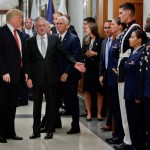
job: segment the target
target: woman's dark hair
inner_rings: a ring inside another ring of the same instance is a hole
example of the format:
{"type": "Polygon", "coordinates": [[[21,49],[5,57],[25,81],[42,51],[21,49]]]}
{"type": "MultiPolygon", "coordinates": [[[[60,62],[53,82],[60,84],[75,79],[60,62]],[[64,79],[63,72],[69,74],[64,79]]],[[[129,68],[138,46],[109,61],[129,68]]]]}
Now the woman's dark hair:
{"type": "Polygon", "coordinates": [[[121,23],[120,17],[116,17],[118,18],[114,18],[114,19],[118,25],[121,25],[123,30],[125,29],[127,25],[125,24],[127,23],[121,23]]]}
{"type": "MultiPolygon", "coordinates": [[[[91,22],[87,23],[87,24],[90,29],[92,34],[97,37],[99,36],[98,30],[98,26],[97,23],[93,22],[91,22]]],[[[90,44],[91,40],[91,37],[88,37],[85,42],[85,44],[90,44]]]]}
{"type": "Polygon", "coordinates": [[[92,34],[97,37],[98,36],[99,36],[98,30],[98,26],[97,23],[91,22],[87,23],[87,24],[90,29],[92,34]]]}
{"type": "Polygon", "coordinates": [[[145,44],[147,40],[147,38],[148,38],[146,34],[143,30],[139,29],[138,29],[134,31],[133,32],[137,35],[135,36],[139,39],[140,37],[142,41],[142,44],[145,44]]]}
{"type": "Polygon", "coordinates": [[[92,17],[87,17],[83,19],[85,20],[84,21],[88,22],[86,23],[92,22],[96,22],[96,20],[92,17]]]}

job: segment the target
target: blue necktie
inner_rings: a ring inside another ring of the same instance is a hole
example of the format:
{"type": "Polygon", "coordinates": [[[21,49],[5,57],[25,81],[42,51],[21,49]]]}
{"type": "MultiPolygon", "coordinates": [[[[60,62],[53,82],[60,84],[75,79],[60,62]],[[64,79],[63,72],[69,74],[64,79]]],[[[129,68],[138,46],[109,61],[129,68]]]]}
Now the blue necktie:
{"type": "Polygon", "coordinates": [[[109,51],[111,44],[111,39],[109,37],[106,44],[105,57],[105,67],[107,70],[108,65],[109,51]]]}

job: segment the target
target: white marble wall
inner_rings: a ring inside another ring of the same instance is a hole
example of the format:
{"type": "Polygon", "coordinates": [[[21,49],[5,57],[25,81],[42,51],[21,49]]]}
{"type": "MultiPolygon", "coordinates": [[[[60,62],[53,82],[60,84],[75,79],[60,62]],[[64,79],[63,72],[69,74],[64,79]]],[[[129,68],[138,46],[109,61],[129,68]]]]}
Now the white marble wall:
{"type": "Polygon", "coordinates": [[[71,17],[71,24],[74,25],[76,30],[81,42],[82,42],[83,36],[83,30],[82,26],[83,22],[83,0],[68,0],[68,13],[71,17]]]}

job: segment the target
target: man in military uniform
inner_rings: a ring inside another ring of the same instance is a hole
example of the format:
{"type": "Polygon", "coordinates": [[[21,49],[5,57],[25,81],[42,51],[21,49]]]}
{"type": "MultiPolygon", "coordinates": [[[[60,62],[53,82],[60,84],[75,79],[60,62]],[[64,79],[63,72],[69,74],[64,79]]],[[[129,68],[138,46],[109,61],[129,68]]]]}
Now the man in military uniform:
{"type": "Polygon", "coordinates": [[[130,148],[132,144],[130,137],[128,124],[127,117],[127,111],[125,106],[124,93],[124,87],[125,67],[125,63],[130,54],[132,50],[129,44],[129,39],[131,35],[131,33],[140,27],[137,23],[136,25],[135,16],[135,7],[132,3],[128,2],[119,6],[119,16],[121,20],[122,23],[126,23],[127,24],[127,28],[125,30],[121,40],[120,54],[119,58],[118,67],[119,68],[118,87],[119,97],[121,114],[122,118],[122,122],[125,135],[124,138],[123,142],[119,145],[115,145],[114,148],[117,150],[126,150],[130,149],[130,148]]]}

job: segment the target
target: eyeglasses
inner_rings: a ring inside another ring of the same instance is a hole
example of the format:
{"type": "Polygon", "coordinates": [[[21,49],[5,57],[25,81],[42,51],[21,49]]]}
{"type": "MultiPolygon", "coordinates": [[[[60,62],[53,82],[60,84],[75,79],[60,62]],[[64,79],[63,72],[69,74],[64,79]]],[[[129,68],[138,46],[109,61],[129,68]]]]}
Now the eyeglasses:
{"type": "Polygon", "coordinates": [[[55,23],[58,25],[62,25],[64,23],[55,23]]]}
{"type": "Polygon", "coordinates": [[[104,29],[111,29],[111,27],[104,27],[104,29]]]}

